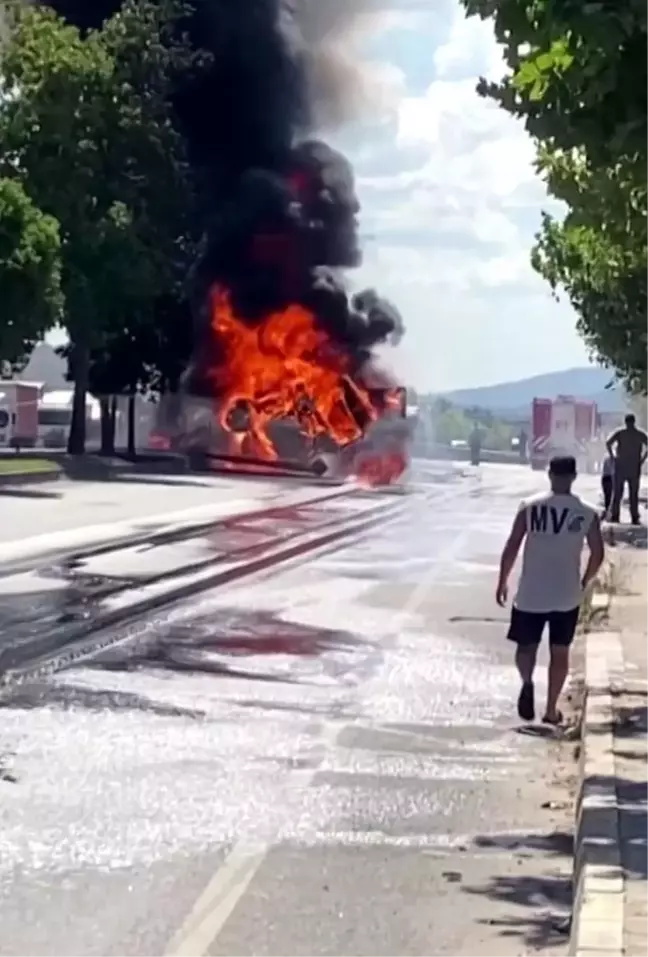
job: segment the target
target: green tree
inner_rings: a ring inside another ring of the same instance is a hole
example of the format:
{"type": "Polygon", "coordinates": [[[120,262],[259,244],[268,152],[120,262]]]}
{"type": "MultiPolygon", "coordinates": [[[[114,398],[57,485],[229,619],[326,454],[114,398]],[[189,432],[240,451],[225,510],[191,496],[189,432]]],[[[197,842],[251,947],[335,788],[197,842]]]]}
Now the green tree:
{"type": "Polygon", "coordinates": [[[176,391],[181,377],[189,363],[193,341],[193,326],[189,303],[173,295],[159,296],[155,302],[151,321],[138,321],[136,317],[130,326],[106,338],[103,348],[91,354],[89,389],[100,401],[102,410],[102,453],[107,454],[114,452],[114,417],[108,396],[123,394],[129,395],[128,453],[135,455],[135,438],[132,426],[133,422],[134,397],[138,393],[176,391]]]}
{"type": "Polygon", "coordinates": [[[584,149],[592,166],[600,168],[614,166],[620,158],[635,157],[639,166],[646,149],[646,6],[643,0],[470,0],[461,0],[468,14],[491,19],[510,74],[498,82],[480,81],[479,90],[525,122],[526,128],[534,138],[562,150],[584,149]]]}
{"type": "Polygon", "coordinates": [[[497,419],[491,419],[490,423],[485,429],[483,447],[487,449],[501,451],[510,451],[512,447],[511,441],[516,431],[509,424],[497,419]]]}
{"type": "Polygon", "coordinates": [[[0,322],[0,358],[12,365],[19,363],[30,353],[33,347],[60,318],[62,303],[60,284],[60,241],[58,225],[54,218],[45,214],[32,202],[20,183],[7,179],[0,179],[0,299],[3,316],[0,322]]]}
{"type": "Polygon", "coordinates": [[[128,316],[151,322],[156,295],[176,285],[184,267],[182,234],[192,201],[181,137],[174,127],[170,95],[175,74],[193,64],[195,58],[183,41],[174,40],[174,23],[183,10],[172,2],[129,1],[105,26],[82,37],[77,29],[67,25],[49,9],[28,7],[15,10],[2,64],[5,95],[0,102],[0,132],[5,148],[5,173],[21,179],[37,205],[59,221],[62,241],[62,288],[65,299],[65,323],[70,339],[70,364],[75,386],[72,426],[67,449],[74,454],[85,450],[85,398],[89,383],[91,353],[102,348],[107,337],[128,325],[128,316]]]}
{"type": "Polygon", "coordinates": [[[433,419],[436,441],[442,444],[450,445],[452,441],[467,441],[473,429],[473,424],[461,409],[455,407],[449,402],[442,398],[436,400],[433,407],[433,419]]]}
{"type": "Polygon", "coordinates": [[[607,364],[613,366],[631,393],[646,393],[646,357],[648,346],[646,331],[646,245],[616,242],[612,236],[602,228],[598,229],[580,224],[576,213],[569,213],[562,224],[544,213],[542,230],[532,256],[533,265],[551,284],[553,289],[564,288],[577,314],[577,325],[587,344],[607,364]]]}
{"type": "Polygon", "coordinates": [[[647,7],[642,0],[462,0],[468,13],[491,19],[510,74],[497,83],[479,82],[479,91],[519,118],[538,145],[538,166],[552,195],[567,204],[568,212],[563,223],[546,214],[531,261],[556,290],[563,287],[577,313],[579,330],[603,362],[616,368],[630,390],[646,389],[646,161],[647,139],[646,83],[646,37],[647,7]]]}

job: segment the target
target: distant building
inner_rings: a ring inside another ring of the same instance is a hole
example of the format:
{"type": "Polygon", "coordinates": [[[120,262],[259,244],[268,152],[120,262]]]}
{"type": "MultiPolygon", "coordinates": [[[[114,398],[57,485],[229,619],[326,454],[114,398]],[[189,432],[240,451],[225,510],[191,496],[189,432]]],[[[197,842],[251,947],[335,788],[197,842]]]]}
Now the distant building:
{"type": "MultiPolygon", "coordinates": [[[[43,392],[39,403],[38,414],[38,431],[39,445],[51,448],[59,448],[66,445],[68,434],[72,419],[73,393],[71,388],[43,392]]],[[[98,431],[100,419],[100,409],[99,402],[91,396],[86,396],[86,422],[89,439],[98,431]]]]}

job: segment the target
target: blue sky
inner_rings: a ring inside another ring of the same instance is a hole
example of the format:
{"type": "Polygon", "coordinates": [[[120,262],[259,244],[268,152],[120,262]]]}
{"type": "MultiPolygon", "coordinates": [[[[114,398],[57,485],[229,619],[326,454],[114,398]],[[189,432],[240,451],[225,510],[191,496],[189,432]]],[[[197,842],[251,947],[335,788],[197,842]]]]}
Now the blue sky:
{"type": "Polygon", "coordinates": [[[366,49],[371,59],[371,70],[378,82],[372,110],[336,137],[355,164],[362,209],[362,231],[366,235],[365,260],[359,278],[391,298],[403,313],[408,334],[389,358],[411,385],[428,390],[487,384],[588,363],[587,353],[575,330],[575,316],[567,302],[555,303],[546,284],[529,267],[529,253],[543,208],[551,208],[543,184],[533,173],[533,146],[520,124],[474,92],[479,75],[500,78],[505,70],[489,24],[465,16],[457,0],[402,0],[381,19],[366,49]]]}

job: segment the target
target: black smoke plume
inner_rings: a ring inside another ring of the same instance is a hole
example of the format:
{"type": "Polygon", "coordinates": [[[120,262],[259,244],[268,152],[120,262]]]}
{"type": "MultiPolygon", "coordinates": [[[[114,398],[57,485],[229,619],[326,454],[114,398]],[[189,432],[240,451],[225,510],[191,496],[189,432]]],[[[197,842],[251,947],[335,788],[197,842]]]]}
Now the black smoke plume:
{"type": "MultiPolygon", "coordinates": [[[[377,344],[402,335],[403,325],[397,310],[370,290],[349,300],[340,272],[361,263],[357,224],[359,209],[351,166],[342,155],[314,137],[322,123],[336,122],[353,110],[363,83],[359,62],[349,55],[349,38],[364,25],[373,5],[369,0],[189,0],[186,19],[179,25],[194,46],[211,54],[209,65],[200,73],[180,80],[174,102],[204,200],[205,228],[202,253],[191,278],[196,323],[194,356],[186,384],[190,391],[209,394],[208,370],[223,360],[208,324],[208,291],[217,282],[229,287],[237,314],[252,324],[263,320],[264,315],[293,301],[312,309],[333,340],[351,356],[358,371],[377,344]]],[[[54,0],[52,5],[69,20],[84,28],[95,26],[120,7],[109,0],[54,0]]]]}

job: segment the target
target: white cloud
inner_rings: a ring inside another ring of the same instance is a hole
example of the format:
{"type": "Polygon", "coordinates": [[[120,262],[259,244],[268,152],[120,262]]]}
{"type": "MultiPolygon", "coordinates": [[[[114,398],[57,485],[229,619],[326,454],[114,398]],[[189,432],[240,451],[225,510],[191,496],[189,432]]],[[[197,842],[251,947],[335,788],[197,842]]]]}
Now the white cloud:
{"type": "Polygon", "coordinates": [[[384,9],[368,14],[369,28],[374,35],[381,35],[395,30],[408,31],[414,31],[422,28],[428,23],[430,16],[429,11],[418,7],[409,8],[403,7],[394,9],[384,9]]]}
{"type": "MultiPolygon", "coordinates": [[[[371,238],[358,280],[379,287],[402,308],[408,330],[399,364],[408,363],[410,380],[419,387],[442,388],[520,376],[586,362],[586,352],[575,331],[574,318],[568,305],[555,303],[546,284],[532,271],[528,254],[540,221],[540,209],[552,205],[534,170],[535,147],[520,123],[476,92],[478,76],[499,79],[506,71],[489,23],[464,16],[463,7],[455,0],[445,13],[445,29],[435,22],[436,35],[412,34],[412,62],[420,66],[415,83],[408,68],[405,87],[397,96],[375,142],[365,139],[356,155],[363,230],[371,238]],[[420,63],[432,62],[435,73],[421,84],[420,63]]],[[[401,37],[400,62],[404,63],[401,37]]]]}
{"type": "Polygon", "coordinates": [[[475,16],[467,18],[462,7],[457,4],[454,14],[449,37],[435,52],[433,58],[436,74],[440,79],[451,80],[472,79],[481,75],[490,80],[499,80],[504,76],[505,70],[500,50],[494,40],[491,25],[475,16]]]}
{"type": "Polygon", "coordinates": [[[437,185],[464,191],[474,191],[502,196],[510,194],[517,188],[535,182],[533,168],[534,148],[522,125],[498,108],[494,102],[479,97],[475,90],[475,78],[454,81],[442,80],[433,82],[422,97],[403,97],[398,109],[397,124],[397,142],[404,147],[425,143],[429,145],[429,159],[422,172],[425,178],[437,185]]]}

